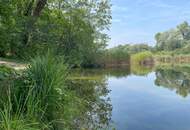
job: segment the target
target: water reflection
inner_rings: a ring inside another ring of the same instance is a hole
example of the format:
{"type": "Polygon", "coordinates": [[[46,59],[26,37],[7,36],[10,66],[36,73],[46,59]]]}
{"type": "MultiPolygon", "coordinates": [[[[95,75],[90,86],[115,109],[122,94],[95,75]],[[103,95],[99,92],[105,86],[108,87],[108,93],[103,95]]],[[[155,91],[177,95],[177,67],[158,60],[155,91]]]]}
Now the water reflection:
{"type": "MultiPolygon", "coordinates": [[[[112,106],[110,103],[110,99],[106,96],[109,92],[106,82],[105,78],[100,79],[102,80],[82,79],[77,79],[71,80],[68,82],[68,86],[70,86],[68,89],[72,90],[78,100],[78,103],[74,102],[76,103],[74,107],[76,110],[78,114],[71,112],[69,113],[68,111],[64,114],[67,114],[69,118],[70,117],[75,117],[73,121],[73,119],[67,119],[68,121],[66,124],[70,122],[72,124],[68,127],[71,127],[73,129],[90,129],[94,130],[99,129],[109,129],[109,125],[111,118],[112,106]]],[[[74,103],[73,101],[72,104],[74,103]]],[[[69,110],[70,108],[67,109],[69,110]]]]}
{"type": "Polygon", "coordinates": [[[190,101],[189,93],[190,87],[190,68],[186,67],[176,67],[172,66],[170,67],[149,68],[140,67],[137,69],[133,68],[132,71],[130,68],[130,75],[123,77],[119,78],[112,77],[108,78],[108,85],[111,90],[110,96],[112,103],[113,107],[112,114],[112,119],[116,125],[116,129],[121,130],[188,130],[190,127],[189,121],[190,121],[190,101]],[[176,91],[177,93],[172,92],[176,91]]]}
{"type": "Polygon", "coordinates": [[[71,74],[72,72],[71,78],[74,79],[99,79],[97,78],[101,79],[106,77],[110,77],[121,78],[126,77],[132,75],[144,76],[152,72],[153,70],[153,66],[146,66],[134,65],[132,66],[127,66],[119,68],[114,68],[98,69],[78,69],[72,70],[71,74]]]}
{"type": "Polygon", "coordinates": [[[121,68],[117,68],[101,69],[76,69],[71,71],[72,75],[71,76],[72,79],[104,79],[106,77],[114,77],[118,78],[127,77],[129,74],[130,76],[131,71],[130,73],[130,66],[126,66],[126,67],[121,68]]]}
{"type": "Polygon", "coordinates": [[[132,65],[130,68],[130,72],[135,75],[142,76],[144,76],[152,72],[153,70],[153,66],[151,65],[141,66],[143,65],[134,64],[136,65],[132,65]]]}
{"type": "MultiPolygon", "coordinates": [[[[87,89],[89,85],[89,81],[94,82],[94,86],[96,86],[94,80],[100,80],[105,88],[106,89],[100,90],[106,93],[106,97],[110,97],[111,101],[103,104],[111,104],[113,109],[108,109],[112,116],[111,117],[112,122],[117,130],[157,130],[185,130],[190,128],[190,109],[189,111],[190,103],[190,97],[188,96],[190,92],[190,67],[181,67],[169,66],[165,67],[139,66],[131,66],[131,67],[115,69],[83,70],[77,70],[73,77],[76,81],[74,82],[79,83],[86,84],[87,89]],[[177,93],[173,93],[174,90],[177,93]],[[110,88],[111,92],[109,90],[110,88]]],[[[110,123],[110,119],[106,122],[110,123]]],[[[109,129],[109,124],[106,123],[109,129]]],[[[97,91],[98,88],[95,87],[97,91]]],[[[99,119],[100,123],[102,123],[99,119]]],[[[83,94],[83,92],[80,93],[83,94]]]]}
{"type": "Polygon", "coordinates": [[[72,78],[81,79],[85,80],[86,79],[97,80],[105,79],[102,81],[106,82],[106,77],[114,77],[119,79],[120,78],[126,78],[131,75],[141,76],[145,76],[151,73],[151,72],[155,72],[155,85],[170,89],[171,90],[176,90],[176,93],[184,97],[188,96],[188,95],[190,92],[190,67],[186,66],[187,67],[175,66],[176,67],[172,66],[163,67],[165,66],[160,67],[146,66],[128,66],[124,68],[103,69],[99,69],[83,70],[75,70],[73,71],[72,78]]]}
{"type": "MultiPolygon", "coordinates": [[[[112,104],[111,106],[110,98],[106,95],[110,92],[107,86],[106,80],[107,80],[105,76],[101,76],[101,78],[95,79],[87,79],[81,78],[83,79],[76,78],[67,80],[64,90],[64,95],[60,94],[55,95],[57,96],[52,96],[51,100],[47,100],[48,107],[46,107],[46,113],[40,113],[34,116],[39,116],[39,119],[47,120],[48,123],[52,123],[50,129],[55,130],[90,130],[109,129],[111,128],[110,124],[111,120],[112,104]],[[59,105],[54,105],[54,103],[60,103],[56,101],[58,100],[63,103],[59,105]]],[[[23,109],[22,114],[25,114],[27,108],[25,104],[27,93],[28,87],[24,87],[27,83],[23,82],[22,76],[17,78],[11,71],[10,75],[0,70],[0,92],[1,90],[0,99],[0,113],[4,107],[5,103],[9,104],[8,100],[12,103],[10,103],[11,110],[11,114],[15,114],[18,110],[17,107],[21,106],[23,109]],[[17,100],[19,102],[19,106],[18,104],[17,100]],[[15,87],[13,87],[13,83],[15,87]]],[[[0,115],[0,130],[2,125],[1,122],[2,118],[0,115]]],[[[11,118],[14,115],[10,115],[11,118]]],[[[44,124],[39,124],[42,125],[44,124]]]]}
{"type": "MultiPolygon", "coordinates": [[[[63,120],[55,122],[53,130],[62,130],[63,128],[66,130],[105,130],[112,129],[113,122],[117,130],[153,130],[151,129],[160,130],[158,129],[167,130],[171,129],[176,130],[182,129],[185,130],[190,127],[189,123],[190,119],[190,110],[187,109],[190,105],[188,96],[190,92],[190,67],[163,67],[141,66],[133,66],[129,67],[113,69],[77,70],[72,70],[70,77],[67,83],[65,93],[69,96],[64,97],[64,109],[57,111],[51,111],[55,109],[51,109],[47,115],[49,120],[56,119],[63,119],[63,120]],[[180,97],[185,97],[182,101],[180,97]],[[172,91],[176,91],[177,92],[173,94],[172,91]],[[176,123],[179,118],[180,122],[176,123]]],[[[3,81],[0,77],[0,89],[1,93],[0,100],[6,100],[6,91],[8,79],[3,81]]],[[[20,88],[19,91],[24,91],[24,88],[20,88]]],[[[56,107],[55,110],[59,110],[56,107]]],[[[15,91],[13,87],[13,91],[15,91]]]]}
{"type": "Polygon", "coordinates": [[[189,95],[190,91],[190,68],[188,67],[170,67],[168,68],[160,68],[156,70],[156,77],[155,84],[159,86],[164,86],[162,87],[169,88],[171,90],[175,90],[177,94],[182,95],[180,96],[187,97],[189,95]]]}

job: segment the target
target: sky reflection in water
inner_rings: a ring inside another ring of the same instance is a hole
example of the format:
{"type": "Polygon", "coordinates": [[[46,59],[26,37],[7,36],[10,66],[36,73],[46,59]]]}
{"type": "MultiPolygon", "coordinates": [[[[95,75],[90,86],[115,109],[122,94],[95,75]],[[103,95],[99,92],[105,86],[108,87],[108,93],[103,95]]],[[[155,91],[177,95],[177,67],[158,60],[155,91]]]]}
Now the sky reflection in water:
{"type": "Polygon", "coordinates": [[[116,77],[112,76],[108,78],[108,86],[111,91],[109,95],[111,99],[111,103],[113,107],[112,114],[112,119],[117,130],[123,130],[190,130],[190,96],[188,96],[190,88],[189,83],[190,79],[188,79],[189,73],[182,70],[166,69],[159,69],[155,72],[150,73],[147,75],[142,76],[131,75],[124,77],[116,77]]]}
{"type": "MultiPolygon", "coordinates": [[[[122,69],[89,70],[76,72],[75,78],[78,77],[84,80],[88,80],[92,81],[95,80],[98,82],[102,82],[107,89],[111,91],[104,98],[110,98],[110,102],[108,102],[112,107],[112,114],[110,124],[110,130],[113,127],[119,130],[190,130],[190,95],[189,97],[190,89],[190,67],[162,67],[158,68],[144,67],[132,67],[134,66],[122,69]]],[[[96,88],[101,88],[101,84],[100,86],[96,86],[96,88]]]]}

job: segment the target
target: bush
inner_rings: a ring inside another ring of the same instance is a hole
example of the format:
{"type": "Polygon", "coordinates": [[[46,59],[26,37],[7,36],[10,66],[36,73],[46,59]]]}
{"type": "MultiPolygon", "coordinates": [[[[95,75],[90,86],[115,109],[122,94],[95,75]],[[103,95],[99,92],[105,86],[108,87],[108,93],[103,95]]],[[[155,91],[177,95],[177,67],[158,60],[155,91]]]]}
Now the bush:
{"type": "Polygon", "coordinates": [[[15,72],[14,71],[14,70],[8,67],[5,66],[1,66],[0,64],[0,81],[3,80],[8,77],[15,72]]]}
{"type": "Polygon", "coordinates": [[[131,64],[140,64],[144,61],[148,59],[152,59],[152,53],[148,51],[144,51],[146,52],[142,52],[132,55],[131,58],[131,64]]]}

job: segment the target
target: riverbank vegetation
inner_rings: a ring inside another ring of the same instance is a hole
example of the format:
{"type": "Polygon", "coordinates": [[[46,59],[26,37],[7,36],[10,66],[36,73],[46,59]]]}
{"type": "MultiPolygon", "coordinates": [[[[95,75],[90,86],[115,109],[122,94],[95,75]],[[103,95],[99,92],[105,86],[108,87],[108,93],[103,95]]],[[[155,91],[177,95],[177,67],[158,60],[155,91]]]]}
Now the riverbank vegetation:
{"type": "MultiPolygon", "coordinates": [[[[1,57],[21,59],[27,61],[33,57],[44,54],[48,48],[55,50],[57,56],[63,56],[66,63],[73,67],[113,67],[129,65],[132,57],[138,53],[150,51],[153,55],[153,59],[157,61],[165,61],[167,56],[171,57],[178,61],[180,59],[177,55],[185,55],[185,57],[189,55],[190,27],[188,23],[184,22],[173,29],[163,32],[155,34],[156,45],[152,47],[145,43],[139,44],[130,44],[122,45],[112,48],[106,49],[106,44],[109,39],[108,35],[104,32],[109,29],[111,22],[111,6],[109,0],[101,1],[66,1],[28,0],[20,0],[18,1],[1,1],[0,16],[1,14],[0,25],[0,55],[1,57]]],[[[145,59],[141,61],[136,61],[140,63],[145,59]]]]}
{"type": "Polygon", "coordinates": [[[187,22],[182,23],[174,29],[161,33],[156,34],[156,46],[152,47],[145,43],[136,45],[128,44],[119,46],[112,48],[106,48],[109,37],[105,32],[109,29],[111,22],[111,5],[109,0],[93,0],[89,1],[77,0],[18,0],[0,0],[0,88],[1,92],[0,101],[0,129],[7,130],[55,130],[90,129],[108,129],[110,121],[112,107],[109,98],[105,98],[109,92],[105,81],[106,77],[96,78],[74,77],[73,68],[93,68],[97,67],[108,68],[121,68],[127,66],[126,73],[122,69],[116,71],[112,70],[106,75],[115,75],[117,78],[131,74],[145,75],[150,72],[154,64],[173,63],[190,63],[190,27],[187,22]],[[20,69],[16,70],[17,65],[21,65],[20,69]],[[143,68],[141,65],[147,65],[143,68]]]}
{"type": "MultiPolygon", "coordinates": [[[[45,55],[47,56],[38,57],[33,60],[28,68],[20,75],[15,71],[11,71],[12,74],[8,75],[8,79],[6,84],[1,84],[1,90],[5,89],[4,90],[4,99],[1,98],[1,105],[0,111],[1,115],[0,122],[1,122],[0,127],[1,129],[10,130],[16,130],[23,129],[21,130],[34,129],[34,130],[41,129],[48,129],[53,128],[58,119],[62,117],[55,117],[59,115],[52,111],[60,111],[63,106],[63,97],[66,99],[63,94],[64,93],[66,76],[66,67],[62,62],[58,61],[49,54],[45,55]]],[[[5,81],[7,80],[2,80],[5,81]]]]}
{"type": "Polygon", "coordinates": [[[92,67],[97,66],[98,58],[105,53],[106,42],[110,39],[105,32],[109,29],[111,18],[111,5],[109,0],[78,1],[74,0],[65,1],[61,0],[7,0],[2,0],[0,3],[0,55],[1,59],[0,68],[0,88],[1,92],[0,101],[0,129],[7,130],[55,130],[87,129],[107,129],[110,119],[112,107],[109,102],[109,99],[100,97],[106,96],[108,92],[104,79],[98,80],[86,80],[70,79],[66,78],[70,75],[70,69],[76,67],[92,67]],[[11,61],[21,61],[28,64],[24,69],[18,71],[14,69],[17,63],[11,61]],[[7,63],[15,63],[12,65],[7,63]]]}
{"type": "Polygon", "coordinates": [[[65,1],[59,0],[50,1],[48,0],[14,0],[10,1],[2,0],[0,3],[0,57],[5,57],[23,59],[29,61],[29,59],[38,55],[44,54],[48,48],[53,48],[58,55],[64,55],[64,59],[69,65],[78,67],[85,66],[90,66],[96,63],[96,59],[101,55],[106,45],[107,40],[109,39],[107,34],[104,34],[105,30],[109,29],[111,17],[111,6],[109,0],[78,1],[74,0],[65,1]]]}
{"type": "MultiPolygon", "coordinates": [[[[158,33],[155,35],[156,45],[152,47],[147,45],[148,44],[137,44],[129,45],[131,44],[120,45],[116,47],[107,50],[110,52],[110,53],[118,49],[118,52],[122,52],[124,50],[126,56],[128,53],[128,59],[131,63],[132,64],[141,64],[144,62],[151,63],[147,61],[151,61],[157,64],[164,64],[168,63],[169,64],[176,63],[180,64],[185,63],[190,63],[190,27],[188,23],[187,22],[183,22],[175,28],[161,33],[158,33]]],[[[125,60],[124,57],[123,60],[125,60]]]]}
{"type": "Polygon", "coordinates": [[[132,65],[138,64],[142,65],[146,65],[150,64],[150,66],[153,62],[153,58],[152,53],[148,51],[143,51],[145,52],[136,53],[138,54],[133,54],[131,57],[131,62],[130,60],[131,64],[132,65]]]}
{"type": "Polygon", "coordinates": [[[56,130],[69,129],[82,129],[91,128],[96,129],[103,128],[107,129],[111,114],[110,113],[112,108],[107,98],[102,99],[101,96],[106,96],[108,92],[106,85],[103,78],[96,80],[69,79],[67,78],[70,74],[68,71],[68,67],[64,61],[60,61],[60,57],[57,57],[51,53],[47,53],[47,54],[43,56],[39,56],[33,59],[27,69],[20,71],[16,71],[13,69],[3,66],[0,67],[0,90],[2,91],[0,105],[0,129],[7,130],[41,130],[45,129],[50,130],[58,129],[56,130]],[[92,118],[95,116],[97,118],[92,118]]]}

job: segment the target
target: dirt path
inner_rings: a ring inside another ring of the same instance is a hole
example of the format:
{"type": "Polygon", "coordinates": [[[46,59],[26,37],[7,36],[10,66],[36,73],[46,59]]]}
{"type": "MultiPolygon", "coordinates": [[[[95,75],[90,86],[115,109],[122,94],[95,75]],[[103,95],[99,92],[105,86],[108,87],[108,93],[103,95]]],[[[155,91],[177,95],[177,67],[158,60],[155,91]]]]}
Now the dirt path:
{"type": "Polygon", "coordinates": [[[21,70],[26,69],[27,65],[27,64],[18,63],[10,61],[7,61],[0,59],[0,65],[4,65],[15,69],[16,70],[21,70]]]}

